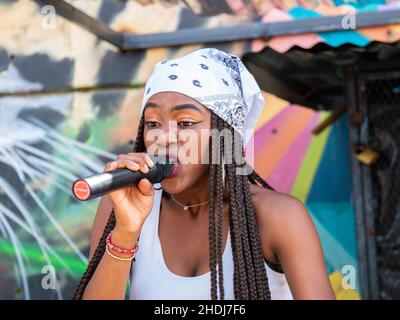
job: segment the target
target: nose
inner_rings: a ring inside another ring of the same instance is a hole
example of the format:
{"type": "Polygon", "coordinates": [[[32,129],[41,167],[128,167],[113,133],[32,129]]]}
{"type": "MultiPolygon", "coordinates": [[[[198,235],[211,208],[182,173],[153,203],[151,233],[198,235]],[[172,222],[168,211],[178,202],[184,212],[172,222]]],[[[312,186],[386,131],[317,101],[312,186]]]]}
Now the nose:
{"type": "Polygon", "coordinates": [[[178,136],[177,123],[176,121],[168,121],[168,122],[164,124],[161,131],[162,131],[162,136],[160,140],[160,143],[167,148],[169,148],[171,144],[172,145],[176,144],[178,140],[178,136]]]}
{"type": "Polygon", "coordinates": [[[150,145],[148,149],[148,153],[154,155],[164,155],[177,156],[177,151],[178,137],[177,122],[175,121],[170,121],[162,125],[155,130],[149,130],[147,138],[150,143],[150,145]]]}

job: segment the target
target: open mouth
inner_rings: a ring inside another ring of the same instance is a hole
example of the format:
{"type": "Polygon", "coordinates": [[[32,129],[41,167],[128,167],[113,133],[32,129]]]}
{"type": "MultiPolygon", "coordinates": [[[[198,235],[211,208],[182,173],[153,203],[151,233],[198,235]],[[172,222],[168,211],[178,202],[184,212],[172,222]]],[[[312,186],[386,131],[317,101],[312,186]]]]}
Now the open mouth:
{"type": "Polygon", "coordinates": [[[166,158],[167,163],[172,164],[173,164],[171,172],[168,177],[169,178],[174,177],[179,173],[181,166],[180,160],[173,156],[167,155],[166,158]]]}
{"type": "Polygon", "coordinates": [[[179,173],[181,165],[179,164],[181,163],[174,163],[170,174],[169,173],[168,178],[171,178],[177,176],[178,172],[179,173]]]}
{"type": "Polygon", "coordinates": [[[174,177],[178,174],[181,168],[181,164],[179,160],[175,157],[170,155],[166,155],[159,155],[157,156],[163,159],[162,162],[167,164],[171,164],[173,165],[171,170],[166,179],[174,177]]]}

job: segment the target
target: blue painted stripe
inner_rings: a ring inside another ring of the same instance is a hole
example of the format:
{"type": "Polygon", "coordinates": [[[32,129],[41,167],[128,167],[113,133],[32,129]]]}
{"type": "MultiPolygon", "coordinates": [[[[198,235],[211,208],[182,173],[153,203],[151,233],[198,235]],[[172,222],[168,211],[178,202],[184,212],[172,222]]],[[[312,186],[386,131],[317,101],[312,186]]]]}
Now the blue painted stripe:
{"type": "Polygon", "coordinates": [[[307,201],[314,202],[323,202],[350,201],[351,197],[351,187],[352,183],[351,168],[351,161],[349,149],[349,136],[347,124],[348,118],[347,112],[345,113],[331,125],[332,129],[317,169],[315,173],[314,179],[308,195],[307,201]]]}
{"type": "Polygon", "coordinates": [[[351,0],[353,1],[345,0],[335,0],[333,1],[336,6],[345,5],[349,5],[361,10],[366,7],[371,7],[379,5],[385,4],[388,2],[385,0],[351,0]]]}
{"type": "MultiPolygon", "coordinates": [[[[321,32],[317,33],[320,37],[324,39],[324,42],[333,47],[337,47],[346,43],[354,44],[361,47],[366,45],[370,43],[369,39],[352,30],[342,30],[344,31],[321,32]]],[[[297,6],[287,12],[296,20],[314,18],[318,17],[322,17],[322,15],[314,11],[297,6]]]]}
{"type": "Polygon", "coordinates": [[[343,266],[350,265],[358,270],[356,242],[356,236],[354,216],[354,212],[351,203],[307,203],[306,207],[310,214],[320,238],[327,267],[329,274],[336,270],[341,270],[343,266]]]}

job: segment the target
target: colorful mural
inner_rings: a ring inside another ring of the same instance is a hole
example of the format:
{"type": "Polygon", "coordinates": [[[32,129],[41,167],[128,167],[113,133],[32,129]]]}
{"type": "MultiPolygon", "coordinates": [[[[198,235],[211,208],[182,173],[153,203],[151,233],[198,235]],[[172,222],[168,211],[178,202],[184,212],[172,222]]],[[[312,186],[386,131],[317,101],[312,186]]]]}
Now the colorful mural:
{"type": "Polygon", "coordinates": [[[342,282],[348,269],[357,270],[356,234],[351,189],[350,152],[347,123],[347,116],[343,115],[337,122],[316,135],[312,134],[312,130],[328,116],[329,112],[321,112],[290,104],[285,101],[265,93],[267,104],[257,126],[254,139],[255,145],[255,168],[278,191],[292,194],[303,201],[311,215],[322,241],[326,262],[332,285],[338,299],[360,299],[359,287],[343,289],[342,282]]]}
{"type": "MultiPolygon", "coordinates": [[[[161,48],[124,53],[60,16],[50,23],[46,12],[38,2],[28,0],[10,1],[2,0],[0,7],[0,299],[70,299],[87,261],[90,232],[98,200],[79,204],[71,195],[70,184],[78,176],[100,171],[106,161],[119,153],[127,152],[136,133],[139,108],[145,82],[156,62],[185,54],[205,45],[194,45],[175,48],[161,48]],[[46,277],[50,270],[46,266],[54,267],[57,283],[55,288],[48,288],[46,277]]],[[[345,274],[342,267],[351,266],[357,271],[356,240],[352,202],[346,115],[316,136],[310,131],[329,114],[297,106],[265,93],[267,102],[255,136],[255,168],[279,191],[291,193],[301,199],[309,210],[320,234],[332,283],[338,299],[359,299],[359,282],[355,289],[344,289],[342,284],[345,274]]],[[[104,22],[117,31],[135,33],[148,33],[200,26],[211,27],[259,20],[303,18],[318,14],[332,14],[340,8],[342,1],[252,1],[228,0],[212,7],[209,1],[169,1],[96,1],[74,0],[73,5],[104,22]]],[[[267,42],[256,40],[211,45],[239,56],[249,51],[257,51],[267,44],[281,53],[300,43],[307,47],[321,41],[336,45],[325,35],[302,35],[306,38],[278,37],[267,42]]],[[[359,31],[363,40],[357,46],[373,40],[391,41],[399,35],[397,25],[359,31]]],[[[373,7],[357,7],[357,11],[383,7],[385,1],[374,1],[373,7]]],[[[386,6],[397,6],[396,1],[387,1],[386,6]]]]}

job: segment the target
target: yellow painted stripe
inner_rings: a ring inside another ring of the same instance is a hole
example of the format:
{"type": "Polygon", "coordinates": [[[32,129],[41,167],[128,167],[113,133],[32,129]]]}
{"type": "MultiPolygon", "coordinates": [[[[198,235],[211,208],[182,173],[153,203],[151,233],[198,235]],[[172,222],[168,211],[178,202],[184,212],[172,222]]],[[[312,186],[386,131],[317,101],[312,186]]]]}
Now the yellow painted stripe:
{"type": "MultiPolygon", "coordinates": [[[[309,148],[303,160],[301,165],[297,176],[292,188],[291,193],[302,201],[305,202],[309,193],[315,175],[328,138],[331,131],[331,125],[319,134],[313,137],[309,146],[309,148]]],[[[330,113],[326,111],[322,111],[319,122],[320,123],[329,116],[330,113]]]]}
{"type": "Polygon", "coordinates": [[[360,296],[359,292],[354,289],[349,288],[349,289],[344,288],[342,284],[343,277],[341,273],[337,270],[335,271],[329,275],[329,279],[336,298],[338,300],[361,300],[361,296],[360,296]]]}
{"type": "Polygon", "coordinates": [[[289,105],[289,102],[286,101],[266,92],[262,91],[262,93],[266,103],[260,116],[256,124],[255,131],[257,130],[264,125],[276,115],[289,105]]]}

